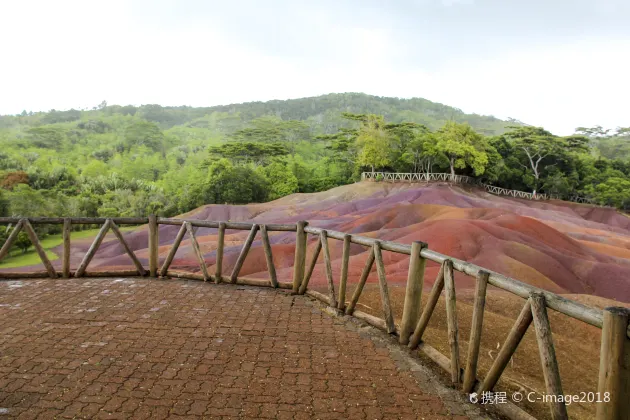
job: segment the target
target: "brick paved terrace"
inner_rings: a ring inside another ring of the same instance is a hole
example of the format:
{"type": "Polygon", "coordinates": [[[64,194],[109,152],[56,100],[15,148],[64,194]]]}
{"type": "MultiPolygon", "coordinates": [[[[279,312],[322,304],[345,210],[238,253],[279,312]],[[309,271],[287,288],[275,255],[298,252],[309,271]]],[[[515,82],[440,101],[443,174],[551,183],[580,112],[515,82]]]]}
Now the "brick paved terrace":
{"type": "Polygon", "coordinates": [[[118,419],[205,418],[347,419],[474,419],[477,408],[457,400],[421,367],[410,362],[408,356],[388,343],[386,335],[355,321],[332,316],[308,297],[298,296],[279,290],[178,280],[126,279],[77,279],[6,281],[0,283],[0,418],[114,418],[118,419]]]}

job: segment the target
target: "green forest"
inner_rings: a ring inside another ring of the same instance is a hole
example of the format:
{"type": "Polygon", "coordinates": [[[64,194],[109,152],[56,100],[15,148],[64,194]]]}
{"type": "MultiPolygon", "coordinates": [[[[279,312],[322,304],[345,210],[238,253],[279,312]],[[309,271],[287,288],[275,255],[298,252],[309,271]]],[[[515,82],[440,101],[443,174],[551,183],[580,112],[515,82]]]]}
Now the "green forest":
{"type": "Polygon", "coordinates": [[[0,116],[0,215],[5,216],[145,216],[152,213],[170,217],[206,204],[234,204],[269,201],[296,192],[315,192],[358,181],[362,171],[423,172],[448,172],[477,177],[487,183],[507,188],[553,194],[567,198],[578,195],[625,210],[630,208],[630,128],[580,127],[573,136],[559,137],[539,127],[529,126],[516,120],[504,121],[493,117],[465,114],[461,110],[422,99],[400,99],[349,93],[281,101],[258,102],[201,108],[152,105],[132,106],[108,105],[105,101],[91,109],[42,112],[0,116]]]}

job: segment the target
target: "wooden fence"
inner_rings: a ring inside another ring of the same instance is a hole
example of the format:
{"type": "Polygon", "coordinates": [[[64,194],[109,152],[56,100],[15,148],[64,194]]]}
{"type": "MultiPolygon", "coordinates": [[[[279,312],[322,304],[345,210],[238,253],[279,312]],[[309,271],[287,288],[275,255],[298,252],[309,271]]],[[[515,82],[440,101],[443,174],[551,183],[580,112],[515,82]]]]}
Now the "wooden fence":
{"type": "MultiPolygon", "coordinates": [[[[482,183],[477,179],[471,177],[460,175],[452,175],[448,173],[399,173],[377,172],[363,172],[360,178],[364,181],[403,182],[425,182],[438,181],[477,185],[483,188],[491,194],[508,196],[533,200],[541,200],[560,199],[559,195],[543,194],[537,194],[516,190],[511,190],[482,183]]],[[[592,200],[584,197],[574,196],[567,201],[596,205],[598,205],[592,200]]],[[[609,206],[600,206],[604,208],[609,206]]]]}
{"type": "MultiPolygon", "coordinates": [[[[422,352],[450,374],[453,384],[467,393],[474,391],[480,394],[494,388],[529,327],[533,322],[548,396],[564,394],[547,312],[548,308],[602,329],[598,390],[601,396],[607,395],[610,401],[597,403],[597,420],[630,419],[630,309],[615,307],[599,310],[461,260],[431,250],[426,243],[416,242],[409,245],[312,227],[304,220],[293,224],[266,224],[221,222],[150,217],[146,218],[0,218],[0,224],[9,224],[14,227],[0,251],[0,260],[5,257],[20,231],[25,230],[47,270],[38,272],[0,272],[0,279],[131,276],[171,277],[289,289],[296,294],[307,294],[324,302],[339,312],[353,316],[398,337],[400,344],[422,352]],[[487,285],[491,285],[524,299],[522,310],[487,374],[479,379],[477,369],[484,318],[487,285]],[[471,330],[465,365],[460,366],[459,334],[454,276],[455,270],[476,279],[471,330]],[[390,300],[383,256],[384,251],[407,255],[410,259],[401,324],[395,324],[390,300]],[[88,267],[109,229],[114,234],[135,265],[135,270],[89,272],[88,267]],[[277,279],[268,232],[275,231],[295,232],[296,243],[292,282],[281,282],[277,279]],[[450,354],[446,356],[423,341],[423,335],[443,291],[445,295],[450,354]],[[63,240],[62,271],[57,273],[47,256],[33,228],[33,224],[63,224],[63,240]],[[70,270],[71,228],[72,224],[103,224],[76,271],[70,270]],[[238,276],[252,244],[259,231],[270,276],[268,280],[238,276]],[[117,226],[125,224],[138,225],[148,223],[148,271],[141,263],[117,226]],[[376,265],[383,318],[357,310],[356,306],[374,264],[376,265]],[[249,231],[232,272],[227,276],[222,272],[225,229],[249,231]],[[348,267],[351,243],[369,248],[369,255],[351,298],[347,300],[348,267]],[[201,274],[169,270],[177,249],[187,233],[200,266],[201,274]],[[196,227],[219,229],[214,273],[209,272],[195,235],[196,227]],[[158,266],[158,225],[176,225],[181,227],[162,265],[158,266]],[[327,295],[307,288],[320,253],[323,253],[328,290],[327,295]],[[426,261],[438,262],[441,267],[425,306],[421,307],[426,261]],[[338,287],[336,291],[329,248],[329,240],[343,241],[342,265],[338,287]],[[317,236],[318,240],[307,268],[307,235],[317,236]]],[[[494,406],[513,419],[532,419],[530,415],[512,404],[499,404],[494,406]]],[[[555,400],[548,404],[553,419],[568,419],[565,402],[555,400]]]]}

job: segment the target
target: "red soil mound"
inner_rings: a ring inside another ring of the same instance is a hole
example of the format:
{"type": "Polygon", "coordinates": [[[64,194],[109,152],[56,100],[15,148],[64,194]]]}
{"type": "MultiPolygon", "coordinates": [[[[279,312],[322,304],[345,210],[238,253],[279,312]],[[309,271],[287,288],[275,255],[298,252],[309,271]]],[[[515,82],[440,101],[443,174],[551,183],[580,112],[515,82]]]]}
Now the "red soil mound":
{"type": "MultiPolygon", "coordinates": [[[[406,243],[416,240],[426,241],[431,249],[468,261],[554,292],[588,294],[630,302],[630,219],[614,210],[558,201],[538,202],[494,196],[482,191],[447,185],[391,184],[370,182],[350,185],[315,194],[296,194],[269,203],[241,206],[207,205],[180,217],[188,219],[246,221],[261,223],[283,223],[306,220],[313,226],[406,243]]],[[[294,233],[270,233],[277,272],[281,280],[289,281],[292,273],[294,233]]],[[[91,265],[92,269],[108,266],[131,267],[130,261],[116,240],[103,243],[91,265]]],[[[243,267],[241,275],[267,278],[267,270],[261,244],[257,238],[243,267]]],[[[226,236],[224,275],[229,275],[248,232],[228,230],[226,236]]],[[[198,228],[197,235],[209,269],[213,274],[216,255],[216,229],[198,228]]],[[[407,257],[385,252],[388,281],[395,283],[406,281],[407,257]]],[[[177,253],[172,267],[199,270],[190,242],[186,238],[177,253]]],[[[124,235],[143,263],[147,262],[147,243],[146,226],[124,235]]],[[[350,279],[357,281],[367,255],[363,247],[354,244],[351,248],[350,279]]],[[[179,227],[162,225],[159,232],[161,261],[165,258],[179,227]]],[[[331,240],[334,273],[340,272],[341,242],[331,240]]],[[[325,284],[323,262],[321,256],[311,280],[313,286],[325,284]]],[[[469,288],[474,283],[463,275],[457,277],[457,288],[469,288]]],[[[72,264],[77,265],[89,244],[79,245],[72,264]]],[[[427,281],[428,287],[437,271],[437,266],[430,263],[427,281]]],[[[308,259],[315,242],[311,238],[308,259]]],[[[376,275],[371,275],[369,282],[376,282],[376,275]]]]}

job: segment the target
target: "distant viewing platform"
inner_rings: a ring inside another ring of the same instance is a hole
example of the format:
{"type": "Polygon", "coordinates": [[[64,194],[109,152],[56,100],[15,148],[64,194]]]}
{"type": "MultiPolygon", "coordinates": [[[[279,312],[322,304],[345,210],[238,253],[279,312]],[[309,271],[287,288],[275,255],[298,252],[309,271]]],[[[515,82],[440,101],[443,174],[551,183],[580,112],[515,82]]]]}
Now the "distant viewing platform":
{"type": "MultiPolygon", "coordinates": [[[[466,184],[477,185],[483,188],[488,192],[497,195],[502,195],[533,200],[544,200],[561,199],[556,195],[540,194],[502,188],[486,184],[475,178],[462,175],[454,175],[447,173],[402,173],[380,172],[363,172],[361,176],[362,181],[402,182],[450,182],[466,184]]],[[[582,197],[572,197],[567,201],[596,205],[592,200],[582,197]]]]}

